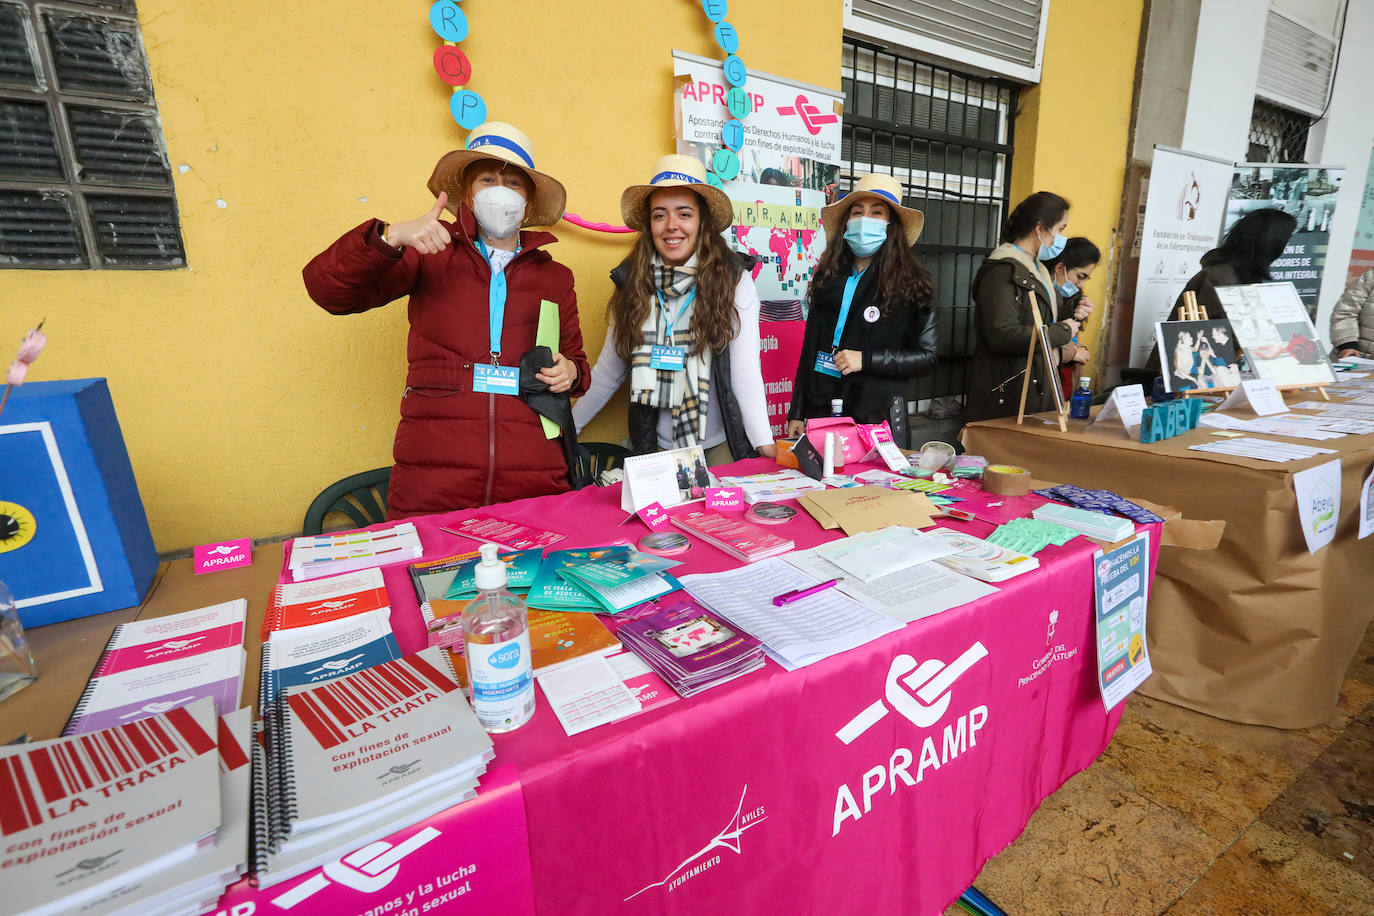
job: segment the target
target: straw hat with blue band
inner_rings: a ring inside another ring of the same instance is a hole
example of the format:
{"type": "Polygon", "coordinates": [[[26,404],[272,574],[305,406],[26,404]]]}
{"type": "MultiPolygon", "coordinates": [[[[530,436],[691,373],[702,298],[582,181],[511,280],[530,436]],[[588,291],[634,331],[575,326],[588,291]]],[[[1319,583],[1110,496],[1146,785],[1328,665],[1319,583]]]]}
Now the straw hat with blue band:
{"type": "Polygon", "coordinates": [[[660,158],[655,166],[649,183],[627,187],[621,196],[621,213],[625,224],[632,229],[641,230],[645,228],[646,202],[653,191],[675,187],[686,187],[703,197],[710,214],[712,231],[721,232],[733,223],[733,206],[725,192],[707,183],[705,166],[697,159],[689,156],[672,154],[660,158]]]}
{"type": "Polygon", "coordinates": [[[473,129],[464,149],[450,151],[439,160],[428,183],[429,190],[437,196],[442,190],[448,193],[448,210],[455,213],[464,193],[461,183],[464,170],[471,162],[484,159],[493,159],[516,166],[531,179],[535,187],[534,198],[528,215],[522,225],[547,226],[555,224],[562,217],[566,204],[566,191],[561,183],[535,169],[533,145],[528,136],[513,126],[502,122],[487,122],[473,129]]]}
{"type": "Polygon", "coordinates": [[[920,211],[901,205],[903,190],[901,184],[895,177],[885,174],[869,174],[860,179],[849,193],[838,201],[823,208],[821,212],[821,220],[827,236],[827,244],[835,244],[842,236],[851,205],[865,197],[885,201],[903,225],[908,245],[914,245],[923,230],[924,216],[920,211]]]}

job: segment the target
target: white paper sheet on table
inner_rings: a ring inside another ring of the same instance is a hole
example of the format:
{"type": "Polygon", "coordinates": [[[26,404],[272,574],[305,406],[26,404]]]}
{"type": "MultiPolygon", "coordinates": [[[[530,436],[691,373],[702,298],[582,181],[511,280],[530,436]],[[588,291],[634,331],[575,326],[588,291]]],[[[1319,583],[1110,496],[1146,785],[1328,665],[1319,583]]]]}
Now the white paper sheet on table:
{"type": "Polygon", "coordinates": [[[544,673],[537,680],[557,718],[569,736],[618,720],[641,710],[641,704],[603,655],[590,655],[564,664],[555,670],[544,673]]]}
{"type": "Polygon", "coordinates": [[[1189,446],[1189,450],[1200,451],[1275,462],[1283,462],[1308,459],[1321,454],[1334,454],[1336,450],[1285,443],[1247,437],[1242,437],[1223,441],[1189,446]]]}
{"type": "Polygon", "coordinates": [[[721,616],[762,641],[769,656],[790,671],[869,642],[884,635],[902,629],[902,624],[868,607],[834,587],[779,607],[773,605],[773,596],[819,584],[822,580],[790,565],[778,556],[729,571],[680,576],[681,585],[693,596],[721,616]]]}
{"type": "Polygon", "coordinates": [[[955,553],[949,545],[911,528],[893,525],[874,531],[854,535],[814,548],[818,553],[843,571],[843,575],[867,582],[955,553]]]}
{"type": "MultiPolygon", "coordinates": [[[[937,563],[925,563],[867,583],[846,579],[835,586],[865,605],[905,624],[969,603],[999,590],[994,586],[957,573],[937,563]]],[[[821,580],[840,577],[844,571],[810,549],[786,554],[784,560],[821,580]]]]}

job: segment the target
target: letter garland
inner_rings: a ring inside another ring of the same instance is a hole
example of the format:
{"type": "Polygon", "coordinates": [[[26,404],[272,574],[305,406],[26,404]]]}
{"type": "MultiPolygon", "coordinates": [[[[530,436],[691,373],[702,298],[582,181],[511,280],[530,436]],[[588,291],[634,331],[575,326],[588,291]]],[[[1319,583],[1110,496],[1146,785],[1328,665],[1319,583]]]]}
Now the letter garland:
{"type": "MultiPolygon", "coordinates": [[[[731,87],[726,94],[726,107],[731,117],[722,126],[721,137],[722,148],[716,151],[708,164],[707,182],[720,189],[723,182],[734,179],[740,171],[739,151],[742,147],[744,136],[743,119],[752,113],[752,102],[744,87],[747,80],[747,69],[737,54],[739,43],[737,31],[725,18],[728,11],[728,0],[700,0],[703,11],[714,27],[714,38],[726,56],[723,63],[724,77],[731,87]]],[[[470,58],[456,46],[468,36],[468,19],[454,0],[436,0],[429,9],[429,21],[433,30],[444,42],[434,52],[433,65],[439,77],[454,88],[450,101],[450,112],[460,127],[470,131],[487,120],[487,106],[481,94],[465,88],[472,75],[470,58]]],[[[625,233],[633,231],[627,227],[593,222],[572,213],[565,213],[564,218],[575,225],[601,232],[625,233]]]]}

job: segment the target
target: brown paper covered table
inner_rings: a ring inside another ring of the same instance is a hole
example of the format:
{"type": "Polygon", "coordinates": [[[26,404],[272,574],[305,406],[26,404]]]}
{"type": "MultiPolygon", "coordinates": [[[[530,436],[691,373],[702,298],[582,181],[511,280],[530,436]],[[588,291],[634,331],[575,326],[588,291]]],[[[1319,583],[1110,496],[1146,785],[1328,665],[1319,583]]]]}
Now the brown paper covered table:
{"type": "Polygon", "coordinates": [[[1167,523],[1149,606],[1148,634],[1154,674],[1141,689],[1141,693],[1231,721],[1299,729],[1326,722],[1336,712],[1341,682],[1374,611],[1374,538],[1357,540],[1360,489],[1374,462],[1374,435],[1318,441],[1263,435],[1267,439],[1335,449],[1339,454],[1281,464],[1187,450],[1189,445],[1218,440],[1204,428],[1148,446],[1129,438],[1116,419],[1088,429],[1085,421],[1071,421],[1067,434],[1033,416],[1020,426],[1011,418],[967,424],[961,437],[968,452],[1030,469],[1038,478],[1058,480],[1179,508],[1187,520],[1225,520],[1225,530],[1216,549],[1196,549],[1206,539],[1205,524],[1167,523]],[[1341,512],[1334,542],[1310,555],[1300,525],[1292,473],[1338,458],[1342,463],[1341,512]]]}

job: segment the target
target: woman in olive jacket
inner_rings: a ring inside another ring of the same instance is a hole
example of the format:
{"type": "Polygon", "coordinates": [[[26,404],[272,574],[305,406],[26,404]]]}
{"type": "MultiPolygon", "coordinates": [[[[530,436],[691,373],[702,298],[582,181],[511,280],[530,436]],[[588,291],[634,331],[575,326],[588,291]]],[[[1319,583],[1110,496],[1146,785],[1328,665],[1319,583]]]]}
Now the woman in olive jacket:
{"type": "Polygon", "coordinates": [[[843,400],[843,415],[862,423],[888,422],[897,445],[910,448],[907,401],[910,379],[933,372],[938,356],[931,276],[911,250],[924,225],[923,213],[901,205],[902,185],[893,176],[877,174],[863,177],[848,195],[821,211],[828,242],[811,285],[811,303],[788,416],[788,434],[797,435],[804,431],[805,419],[830,416],[832,400],[843,400]]]}
{"type": "MultiPolygon", "coordinates": [[[[1028,351],[1038,323],[1047,323],[1052,358],[1057,362],[1059,351],[1079,332],[1080,322],[1071,316],[1055,321],[1064,308],[1052,275],[1041,262],[1058,256],[1066,243],[1068,200],[1050,192],[1035,192],[1019,204],[1008,217],[1000,245],[987,256],[973,280],[975,347],[971,362],[965,422],[1017,414],[1028,351]]],[[[1057,365],[1047,365],[1037,344],[1026,403],[1027,413],[1055,409],[1053,385],[1058,382],[1057,365]]]]}

